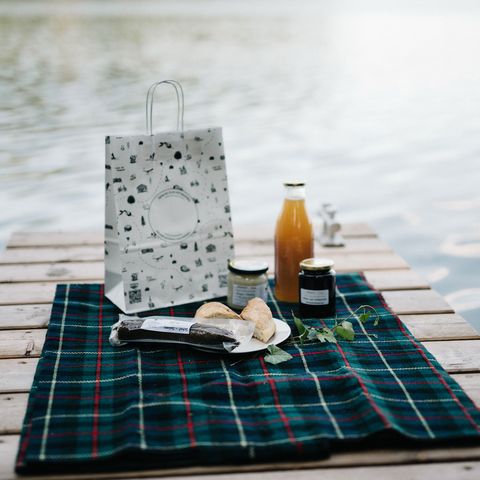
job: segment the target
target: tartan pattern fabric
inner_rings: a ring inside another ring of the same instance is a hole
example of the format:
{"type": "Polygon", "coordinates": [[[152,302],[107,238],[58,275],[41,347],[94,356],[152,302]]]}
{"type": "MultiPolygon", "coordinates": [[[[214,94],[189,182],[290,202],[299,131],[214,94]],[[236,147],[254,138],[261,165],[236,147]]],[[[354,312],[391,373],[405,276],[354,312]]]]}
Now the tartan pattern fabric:
{"type": "MultiPolygon", "coordinates": [[[[342,274],[337,276],[337,314],[339,318],[347,317],[361,305],[372,305],[382,318],[376,327],[371,320],[363,326],[356,315],[351,318],[356,334],[355,340],[333,343],[289,344],[284,347],[294,358],[277,366],[266,363],[262,354],[244,357],[224,356],[159,344],[143,344],[139,346],[110,347],[108,340],[111,325],[117,320],[119,310],[103,296],[103,285],[58,285],[46,339],[31,391],[17,459],[17,472],[48,470],[62,463],[93,469],[104,462],[109,469],[124,463],[141,469],[149,462],[158,467],[183,465],[243,463],[283,459],[319,458],[328,455],[328,439],[355,439],[386,430],[394,430],[405,436],[422,440],[479,437],[480,412],[463,391],[386,306],[381,295],[370,287],[362,274],[342,274]]],[[[290,304],[275,302],[270,289],[269,304],[274,316],[288,322],[296,336],[290,304]]],[[[158,310],[162,315],[193,316],[199,303],[158,310]]],[[[305,319],[309,326],[332,325],[333,319],[305,319]]]]}

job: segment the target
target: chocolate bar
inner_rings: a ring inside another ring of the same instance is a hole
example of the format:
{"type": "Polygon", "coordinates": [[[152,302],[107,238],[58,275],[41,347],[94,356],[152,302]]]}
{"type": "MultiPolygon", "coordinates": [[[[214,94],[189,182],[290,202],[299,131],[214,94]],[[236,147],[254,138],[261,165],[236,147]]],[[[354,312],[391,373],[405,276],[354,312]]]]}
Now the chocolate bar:
{"type": "Polygon", "coordinates": [[[201,323],[188,319],[174,319],[167,317],[155,317],[143,318],[135,317],[133,318],[121,318],[117,323],[112,326],[112,331],[110,337],[110,343],[115,346],[122,345],[129,342],[154,342],[183,344],[220,352],[230,352],[240,344],[233,333],[225,329],[206,323],[201,323]]]}

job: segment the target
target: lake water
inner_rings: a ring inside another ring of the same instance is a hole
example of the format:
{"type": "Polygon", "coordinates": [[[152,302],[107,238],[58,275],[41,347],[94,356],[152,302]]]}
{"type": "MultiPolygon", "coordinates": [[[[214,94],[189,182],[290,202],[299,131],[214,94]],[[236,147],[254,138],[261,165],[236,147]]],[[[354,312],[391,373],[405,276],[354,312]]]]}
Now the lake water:
{"type": "MultiPolygon", "coordinates": [[[[473,1],[426,1],[422,2],[394,1],[283,2],[274,0],[234,1],[98,1],[74,2],[0,1],[0,204],[0,245],[14,229],[103,228],[104,135],[144,132],[144,99],[147,87],[155,80],[173,78],[180,80],[186,90],[186,126],[223,125],[234,223],[273,223],[282,202],[282,180],[300,177],[308,181],[308,203],[313,216],[322,202],[332,202],[339,206],[341,221],[367,221],[474,325],[480,329],[480,134],[480,7],[473,1]]],[[[155,129],[174,128],[175,102],[167,90],[158,97],[155,114],[155,129]]]]}

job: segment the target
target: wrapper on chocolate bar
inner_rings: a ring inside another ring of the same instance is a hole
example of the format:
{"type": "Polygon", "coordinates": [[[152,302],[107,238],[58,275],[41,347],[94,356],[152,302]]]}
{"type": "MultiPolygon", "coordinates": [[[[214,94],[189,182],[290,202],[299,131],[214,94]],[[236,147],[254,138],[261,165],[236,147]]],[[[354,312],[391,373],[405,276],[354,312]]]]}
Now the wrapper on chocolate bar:
{"type": "Polygon", "coordinates": [[[129,316],[120,314],[118,323],[113,324],[109,340],[113,346],[119,346],[132,342],[172,343],[185,345],[218,352],[230,353],[242,343],[251,341],[255,326],[253,322],[233,319],[194,319],[179,317],[168,317],[154,316],[141,318],[136,316],[129,316]]]}

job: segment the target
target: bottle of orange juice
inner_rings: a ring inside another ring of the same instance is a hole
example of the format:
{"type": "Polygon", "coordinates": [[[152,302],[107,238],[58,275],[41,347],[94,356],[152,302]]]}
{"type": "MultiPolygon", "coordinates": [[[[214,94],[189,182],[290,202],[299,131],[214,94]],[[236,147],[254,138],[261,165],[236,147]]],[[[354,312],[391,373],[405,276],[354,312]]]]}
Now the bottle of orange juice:
{"type": "Polygon", "coordinates": [[[301,182],[284,182],[286,191],[282,210],[277,221],[275,235],[275,295],[278,300],[288,302],[298,302],[298,277],[300,269],[299,264],[303,259],[314,257],[314,237],[312,224],[307,213],[305,203],[305,183],[301,182]]]}

